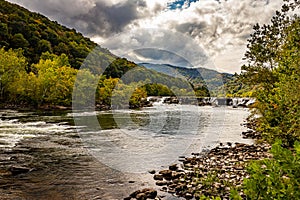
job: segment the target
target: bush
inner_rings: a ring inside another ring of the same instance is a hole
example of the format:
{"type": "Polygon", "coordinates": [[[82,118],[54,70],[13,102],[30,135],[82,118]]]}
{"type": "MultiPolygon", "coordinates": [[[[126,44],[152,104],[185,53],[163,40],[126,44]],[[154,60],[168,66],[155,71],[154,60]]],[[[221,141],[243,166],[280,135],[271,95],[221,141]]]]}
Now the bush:
{"type": "Polygon", "coordinates": [[[300,143],[298,142],[295,143],[293,151],[282,147],[282,142],[276,142],[272,147],[271,152],[273,155],[273,159],[266,159],[258,161],[253,161],[248,167],[248,171],[250,175],[250,178],[244,180],[244,192],[248,199],[292,199],[290,200],[300,199],[300,143]]]}

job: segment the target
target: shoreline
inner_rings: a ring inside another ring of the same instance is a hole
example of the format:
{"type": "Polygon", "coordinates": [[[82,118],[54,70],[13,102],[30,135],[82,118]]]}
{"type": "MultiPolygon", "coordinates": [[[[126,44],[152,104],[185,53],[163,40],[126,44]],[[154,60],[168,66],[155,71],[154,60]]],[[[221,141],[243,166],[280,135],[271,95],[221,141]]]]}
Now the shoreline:
{"type": "Polygon", "coordinates": [[[249,130],[242,132],[243,139],[252,139],[254,143],[253,144],[235,143],[228,142],[227,144],[220,144],[206,152],[194,153],[187,157],[179,157],[179,164],[170,165],[167,169],[160,170],[159,172],[154,171],[149,171],[149,173],[153,174],[153,178],[156,183],[156,188],[146,188],[132,192],[129,196],[124,198],[124,200],[140,200],[149,198],[150,199],[163,199],[167,193],[175,197],[187,199],[200,199],[204,196],[211,198],[219,197],[222,199],[230,199],[230,193],[232,189],[237,189],[238,192],[242,199],[246,199],[242,189],[243,179],[250,177],[246,170],[247,163],[253,160],[258,160],[273,157],[269,152],[271,145],[264,143],[257,143],[260,137],[259,133],[252,130],[253,122],[245,124],[249,130]],[[150,190],[152,195],[148,196],[150,190]],[[152,196],[156,193],[155,197],[152,196]]]}

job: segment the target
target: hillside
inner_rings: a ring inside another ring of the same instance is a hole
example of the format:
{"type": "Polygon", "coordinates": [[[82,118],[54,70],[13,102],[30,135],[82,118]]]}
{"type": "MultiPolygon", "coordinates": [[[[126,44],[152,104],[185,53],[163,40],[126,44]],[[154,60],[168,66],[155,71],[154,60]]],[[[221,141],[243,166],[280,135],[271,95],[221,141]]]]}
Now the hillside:
{"type": "Polygon", "coordinates": [[[32,12],[16,4],[10,3],[4,0],[0,0],[0,49],[5,47],[5,50],[14,49],[22,49],[24,57],[26,58],[27,64],[27,71],[31,71],[32,64],[35,64],[39,62],[43,53],[48,52],[59,56],[62,54],[66,54],[71,67],[76,69],[80,68],[83,62],[91,51],[97,46],[97,60],[101,59],[101,66],[97,66],[97,67],[105,68],[109,63],[110,65],[103,74],[108,77],[119,78],[127,71],[137,66],[135,63],[131,62],[124,58],[119,58],[106,49],[101,47],[74,29],[71,29],[59,24],[55,21],[51,21],[46,17],[38,13],[32,12]]]}
{"type": "MultiPolygon", "coordinates": [[[[1,0],[0,1],[0,48],[5,47],[6,50],[11,48],[14,49],[22,48],[24,52],[24,56],[27,58],[29,65],[38,62],[42,53],[47,51],[59,55],[64,53],[68,56],[71,66],[77,69],[80,67],[83,61],[92,49],[93,49],[98,45],[85,37],[80,33],[73,29],[70,29],[55,22],[40,14],[28,10],[20,6],[1,0]]],[[[103,48],[101,50],[107,58],[114,57],[109,51],[103,48]]]]}
{"type": "Polygon", "coordinates": [[[203,68],[187,68],[175,66],[167,64],[157,64],[145,63],[141,63],[139,64],[149,69],[154,70],[163,74],[165,74],[174,77],[180,77],[187,80],[196,88],[204,86],[208,88],[209,88],[210,92],[214,94],[211,95],[217,94],[220,94],[222,89],[224,85],[230,81],[232,79],[233,75],[228,73],[221,73],[217,71],[209,69],[203,68]]]}
{"type": "Polygon", "coordinates": [[[101,108],[110,108],[111,104],[111,98],[114,88],[121,88],[118,92],[120,97],[130,99],[130,107],[138,107],[142,106],[141,101],[148,95],[165,96],[176,95],[192,95],[195,90],[197,96],[205,96],[209,95],[205,84],[195,85],[191,82],[162,73],[148,69],[126,59],[117,57],[106,49],[100,47],[89,39],[85,37],[74,29],[70,29],[50,20],[46,17],[40,14],[32,12],[15,4],[0,0],[0,50],[2,57],[0,57],[0,98],[2,107],[9,106],[17,107],[21,105],[24,107],[31,106],[40,107],[61,105],[68,106],[72,105],[72,96],[74,88],[81,96],[82,103],[88,102],[92,103],[91,98],[85,91],[89,91],[95,81],[99,81],[96,90],[96,98],[95,103],[101,108]],[[75,81],[79,72],[84,80],[75,86],[75,81]],[[82,65],[85,60],[89,70],[77,71],[82,65]],[[193,90],[189,90],[192,84],[193,90]],[[89,55],[89,59],[85,58],[89,55]],[[96,51],[93,50],[97,47],[96,51]]]}

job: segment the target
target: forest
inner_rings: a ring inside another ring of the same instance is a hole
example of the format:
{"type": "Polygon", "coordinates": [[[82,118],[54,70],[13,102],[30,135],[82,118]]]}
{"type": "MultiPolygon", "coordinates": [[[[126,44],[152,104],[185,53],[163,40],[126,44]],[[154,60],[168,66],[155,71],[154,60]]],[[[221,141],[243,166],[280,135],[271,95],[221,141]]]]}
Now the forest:
{"type": "Polygon", "coordinates": [[[160,96],[168,96],[176,94],[206,96],[210,95],[206,87],[205,83],[196,87],[182,79],[174,78],[142,67],[124,58],[120,58],[114,55],[108,50],[101,47],[73,29],[70,29],[50,20],[44,16],[38,13],[31,12],[20,6],[0,0],[0,86],[0,99],[3,107],[7,106],[22,107],[64,106],[70,107],[72,103],[72,97],[73,87],[78,73],[82,73],[93,80],[100,80],[96,92],[96,99],[92,101],[100,108],[110,108],[112,92],[117,85],[124,91],[119,94],[122,97],[129,92],[128,88],[134,89],[131,97],[125,97],[129,100],[129,107],[136,108],[142,106],[144,97],[151,95],[160,96]],[[94,62],[98,64],[86,70],[79,70],[88,56],[91,56],[87,62],[94,62]],[[135,76],[132,75],[125,80],[119,80],[123,75],[134,68],[135,76]],[[186,88],[194,87],[194,91],[187,91],[186,88]]]}

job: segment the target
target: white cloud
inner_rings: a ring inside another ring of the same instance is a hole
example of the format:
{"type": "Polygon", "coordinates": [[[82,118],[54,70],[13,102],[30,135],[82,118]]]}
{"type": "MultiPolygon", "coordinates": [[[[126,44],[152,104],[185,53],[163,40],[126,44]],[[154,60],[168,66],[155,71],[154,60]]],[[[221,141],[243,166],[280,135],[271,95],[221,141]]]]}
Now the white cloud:
{"type": "MultiPolygon", "coordinates": [[[[162,28],[174,32],[179,32],[196,41],[195,44],[204,49],[207,54],[216,64],[221,69],[229,71],[239,71],[240,63],[244,53],[247,40],[252,30],[252,26],[256,23],[265,23],[269,22],[276,9],[280,9],[282,2],[281,0],[217,0],[200,0],[195,2],[191,2],[189,7],[184,5],[184,9],[177,9],[173,10],[167,9],[167,4],[175,0],[65,0],[61,1],[55,0],[9,0],[18,3],[35,11],[38,11],[63,24],[77,29],[86,35],[92,37],[101,44],[106,39],[119,34],[124,39],[120,39],[118,49],[113,42],[105,44],[116,53],[124,52],[128,49],[136,48],[137,45],[143,45],[143,41],[148,40],[147,43],[169,45],[165,42],[178,43],[178,41],[162,40],[152,37],[143,32],[146,35],[140,35],[137,31],[147,28],[162,28]],[[125,33],[129,30],[137,35],[136,41],[127,42],[126,45],[121,44],[128,38],[125,33]],[[147,40],[146,36],[150,36],[147,40]]],[[[172,43],[168,46],[174,46],[172,43]]]]}
{"type": "MultiPolygon", "coordinates": [[[[240,1],[236,0],[220,1],[220,3],[214,0],[204,0],[191,3],[190,7],[185,9],[169,10],[163,9],[155,15],[151,15],[135,20],[133,24],[129,24],[128,26],[132,32],[141,30],[136,28],[164,28],[170,31],[178,31],[195,40],[197,45],[203,48],[207,54],[215,64],[220,71],[238,72],[242,63],[242,58],[245,52],[245,48],[247,43],[247,39],[252,31],[252,28],[255,23],[268,23],[276,9],[280,8],[282,2],[279,0],[270,2],[267,0],[248,0],[240,1]]],[[[107,47],[112,49],[115,53],[119,54],[127,49],[136,48],[136,44],[127,43],[122,50],[122,39],[119,40],[117,48],[106,43],[107,47]]],[[[172,44],[166,44],[169,40],[163,41],[159,40],[159,44],[163,43],[172,47],[172,44]]],[[[158,42],[152,38],[147,41],[152,42],[154,46],[158,42]]],[[[145,35],[140,37],[146,38],[149,36],[145,35]]],[[[163,3],[166,4],[168,0],[163,3]]],[[[123,35],[122,37],[127,37],[123,35]]]]}

